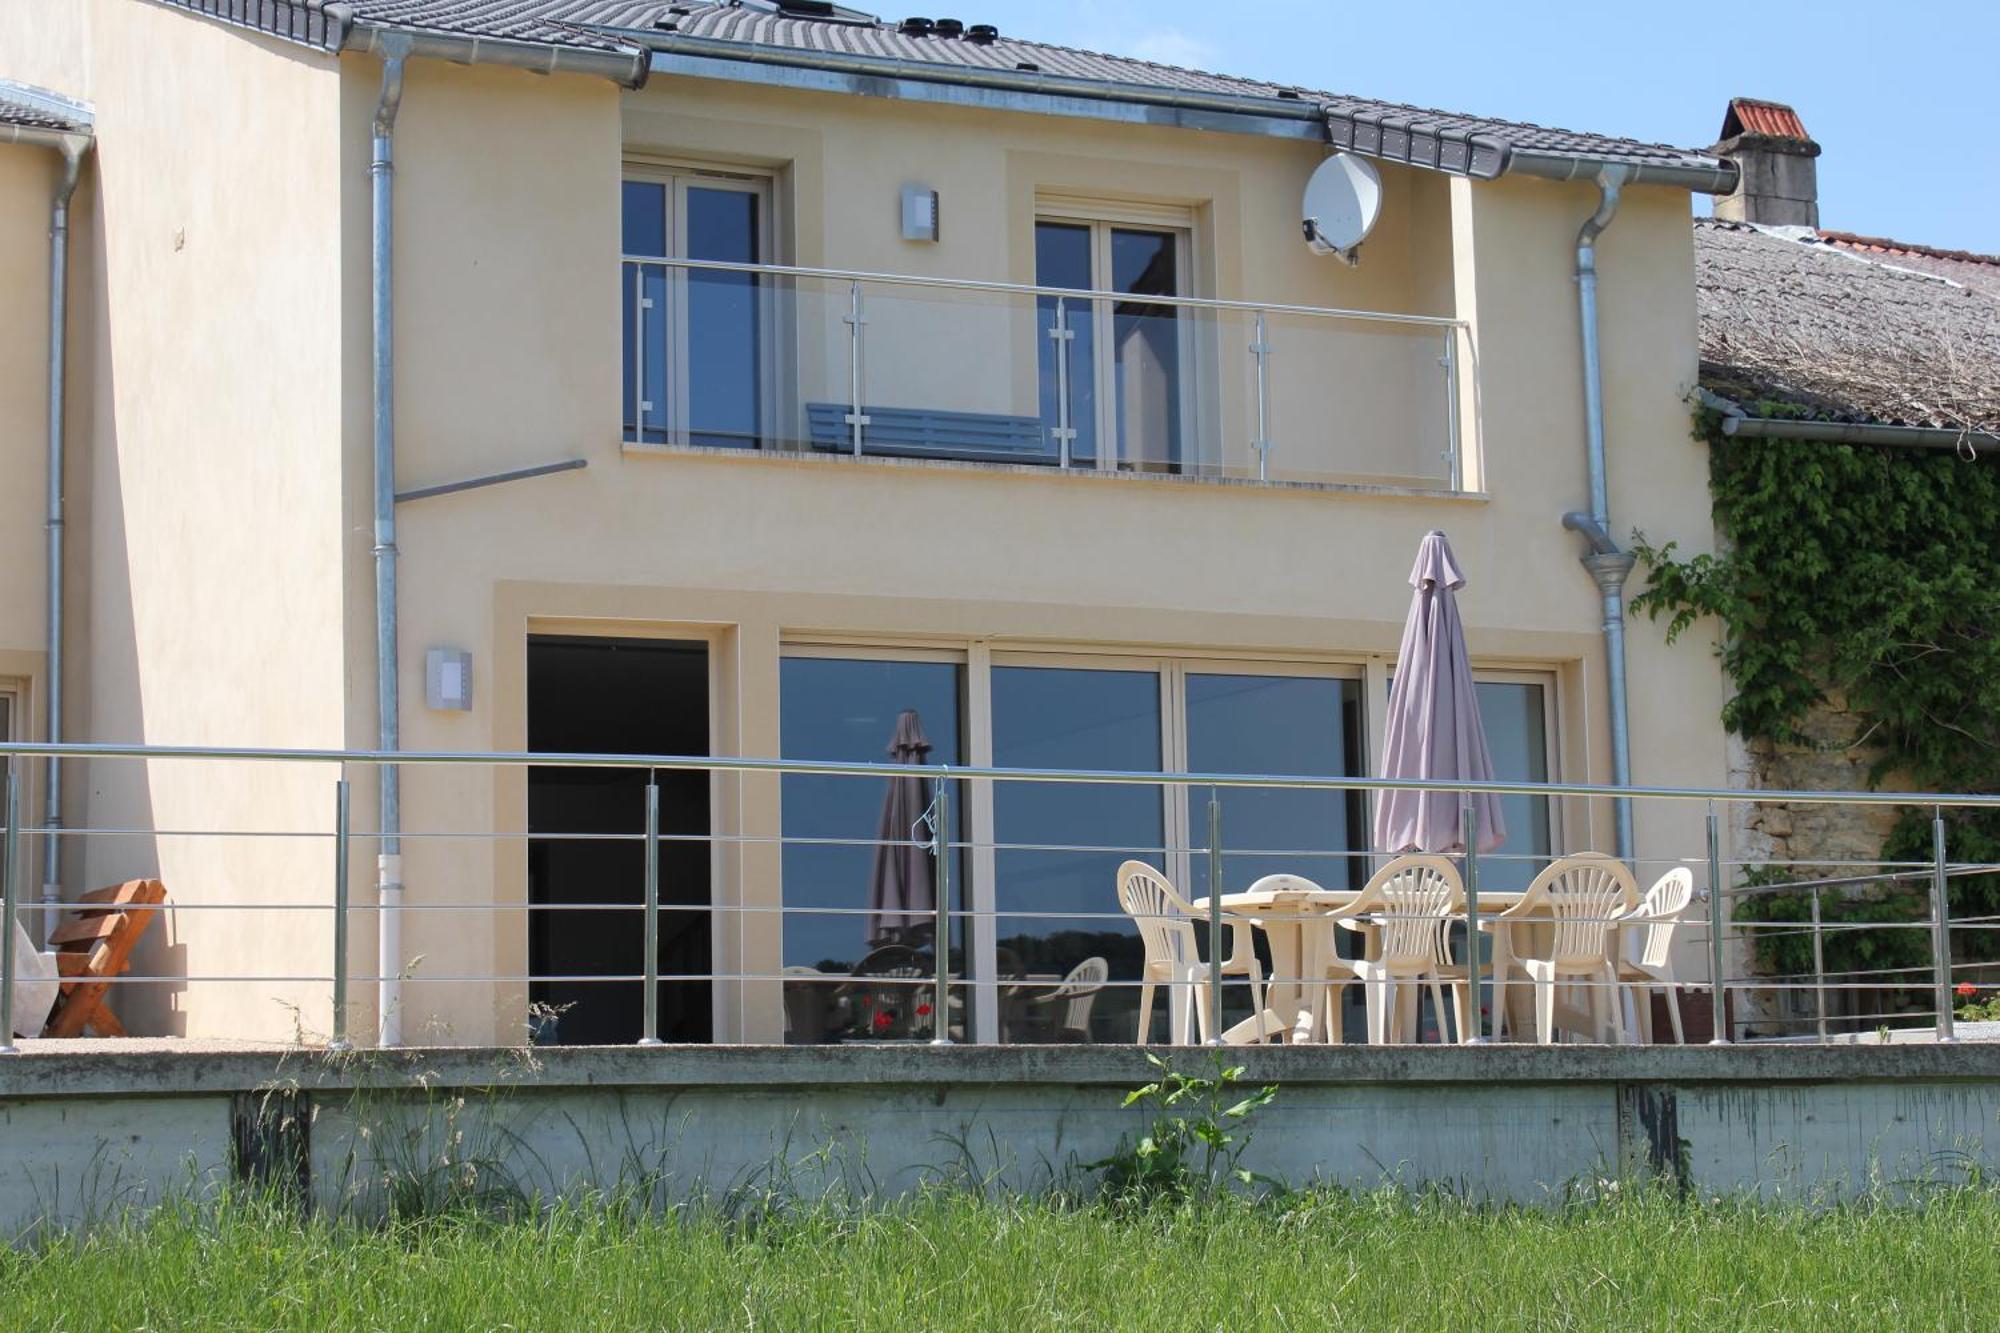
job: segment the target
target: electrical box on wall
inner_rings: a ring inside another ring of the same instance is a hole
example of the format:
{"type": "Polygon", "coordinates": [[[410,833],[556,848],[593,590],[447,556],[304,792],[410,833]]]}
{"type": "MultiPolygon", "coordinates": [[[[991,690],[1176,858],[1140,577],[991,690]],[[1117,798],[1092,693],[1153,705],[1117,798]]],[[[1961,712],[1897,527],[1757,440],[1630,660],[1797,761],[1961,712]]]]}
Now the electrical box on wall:
{"type": "Polygon", "coordinates": [[[449,648],[432,648],[426,652],[426,704],[429,709],[445,711],[470,711],[472,704],[472,660],[470,652],[449,648]]]}
{"type": "Polygon", "coordinates": [[[939,239],[939,199],[938,192],[922,185],[904,185],[901,194],[901,236],[908,241],[936,243],[939,239]]]}

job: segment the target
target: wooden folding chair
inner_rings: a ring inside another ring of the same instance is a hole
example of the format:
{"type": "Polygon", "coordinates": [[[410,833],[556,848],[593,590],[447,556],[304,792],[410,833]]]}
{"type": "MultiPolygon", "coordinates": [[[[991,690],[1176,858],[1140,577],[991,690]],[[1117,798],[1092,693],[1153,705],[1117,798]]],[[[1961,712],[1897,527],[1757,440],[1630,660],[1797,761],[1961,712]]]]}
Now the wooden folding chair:
{"type": "Polygon", "coordinates": [[[166,897],[165,887],[156,879],[134,880],[84,894],[77,909],[67,914],[50,939],[62,980],[60,994],[43,1033],[44,1037],[79,1037],[88,1029],[102,1037],[124,1036],[125,1031],[106,1001],[111,979],[127,972],[131,953],[166,897]]]}

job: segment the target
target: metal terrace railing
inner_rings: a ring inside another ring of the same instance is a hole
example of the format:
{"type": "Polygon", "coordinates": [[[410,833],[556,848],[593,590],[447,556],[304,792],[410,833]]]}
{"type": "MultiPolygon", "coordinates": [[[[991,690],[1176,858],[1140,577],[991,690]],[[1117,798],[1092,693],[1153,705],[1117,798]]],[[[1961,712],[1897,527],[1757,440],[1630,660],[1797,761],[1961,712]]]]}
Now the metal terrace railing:
{"type": "Polygon", "coordinates": [[[1454,492],[1468,487],[1466,403],[1476,399],[1476,366],[1466,322],[1438,316],[745,263],[627,255],[623,257],[625,440],[631,445],[690,445],[871,458],[925,459],[1080,470],[1314,482],[1383,483],[1454,492]]]}
{"type": "MultiPolygon", "coordinates": [[[[1587,849],[1601,803],[1622,797],[1659,813],[1652,825],[1706,835],[1687,858],[1656,846],[1632,865],[1640,888],[1684,865],[1702,890],[1683,920],[1672,972],[1681,994],[1713,994],[1714,1039],[1847,1040],[1876,1026],[1921,1027],[1936,1040],[1952,1041],[1955,990],[1988,974],[1993,915],[1951,909],[1952,886],[2000,869],[1947,858],[1951,813],[2000,806],[2000,796],[1837,792],[1750,792],[1519,783],[1421,784],[1354,777],[1000,768],[609,754],[453,753],[0,743],[6,767],[4,912],[42,937],[79,903],[31,902],[23,867],[30,838],[58,836],[94,882],[156,876],[167,884],[173,948],[145,951],[131,972],[101,978],[111,997],[227,989],[323,1014],[325,1043],[345,1047],[357,1008],[396,1005],[405,1016],[485,1006],[488,1021],[535,1041],[1127,1041],[1182,1035],[1179,1014],[1207,1009],[1219,1030],[1322,1040],[1327,1005],[1365,1006],[1308,937],[1357,943],[1400,916],[1378,906],[1345,929],[1331,924],[1384,859],[1365,848],[1365,801],[1390,788],[1493,793],[1551,813],[1548,845],[1454,857],[1470,906],[1441,920],[1438,995],[1423,981],[1412,1036],[1521,1039],[1530,984],[1518,968],[1549,921],[1510,917],[1516,964],[1496,977],[1496,918],[1554,855],[1587,849]],[[1756,868],[1724,856],[1732,808],[1774,802],[1915,807],[1933,818],[1933,857],[1922,863],[1756,868]],[[408,769],[409,809],[525,810],[526,826],[405,827],[408,898],[387,907],[352,881],[375,836],[354,823],[349,781],[391,763],[408,769]],[[1120,862],[1145,861],[1196,906],[1159,910],[1207,959],[1241,927],[1257,965],[1162,972],[1113,888],[1120,862]],[[27,762],[54,754],[87,773],[98,799],[150,814],[44,831],[22,827],[27,762]],[[1916,963],[1829,968],[1828,944],[1860,933],[1921,942],[1916,963]],[[408,955],[357,968],[355,946],[391,911],[410,922],[408,955]],[[1831,916],[1824,908],[1902,881],[1922,886],[1904,910],[1831,916]],[[1787,937],[1809,941],[1812,967],[1774,974],[1744,970],[1760,949],[1787,937]],[[1311,879],[1325,893],[1256,903],[1237,896],[1271,872],[1311,879]],[[1481,1000],[1464,1033],[1441,991],[1460,984],[1481,1000]],[[853,820],[911,782],[921,788],[899,813],[853,820]],[[1729,908],[1777,892],[1800,899],[1799,912],[1729,908]],[[1247,1003],[1253,979],[1269,989],[1263,1014],[1247,1003]],[[271,820],[322,803],[326,819],[271,820]],[[1166,1013],[1139,1020],[1156,987],[1166,1013]],[[765,829],[780,790],[784,823],[765,829]]],[[[1560,1026],[1585,1038],[1635,997],[1627,978],[1577,976],[1560,1026]]],[[[0,931],[0,1030],[13,1031],[17,984],[35,969],[10,930],[0,931]]],[[[1588,920],[1628,930],[1644,925],[1622,910],[1588,920]]]]}

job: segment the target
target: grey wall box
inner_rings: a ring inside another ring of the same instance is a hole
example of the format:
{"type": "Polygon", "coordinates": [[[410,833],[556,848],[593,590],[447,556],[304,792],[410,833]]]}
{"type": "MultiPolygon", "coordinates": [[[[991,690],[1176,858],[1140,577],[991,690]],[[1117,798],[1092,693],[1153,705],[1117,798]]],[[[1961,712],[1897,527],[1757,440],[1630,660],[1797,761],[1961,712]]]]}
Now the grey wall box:
{"type": "Polygon", "coordinates": [[[472,706],[472,658],[469,652],[451,648],[431,648],[426,652],[426,704],[429,709],[448,711],[469,711],[472,706]]]}
{"type": "Polygon", "coordinates": [[[901,192],[901,236],[908,241],[936,243],[939,239],[939,197],[937,191],[921,185],[904,185],[901,192]]]}

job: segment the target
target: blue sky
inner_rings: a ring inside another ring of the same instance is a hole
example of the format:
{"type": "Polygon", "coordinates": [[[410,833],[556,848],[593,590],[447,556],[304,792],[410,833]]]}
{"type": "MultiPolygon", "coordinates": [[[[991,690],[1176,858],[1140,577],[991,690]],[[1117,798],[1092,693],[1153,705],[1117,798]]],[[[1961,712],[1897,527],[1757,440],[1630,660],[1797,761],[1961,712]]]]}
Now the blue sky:
{"type": "Polygon", "coordinates": [[[1793,104],[1824,151],[1819,163],[1822,226],[1934,245],[2000,253],[2000,116],[1994,109],[2000,74],[2000,0],[1821,0],[1813,4],[1768,0],[1690,0],[1639,7],[1613,0],[1594,5],[1533,0],[1435,0],[1423,5],[1338,4],[1323,0],[1064,0],[969,0],[956,12],[1014,35],[1353,94],[1697,147],[1713,142],[1731,95],[1756,96],[1793,104]]]}

